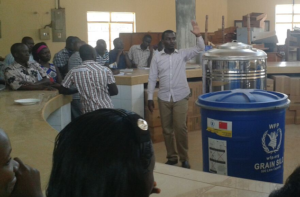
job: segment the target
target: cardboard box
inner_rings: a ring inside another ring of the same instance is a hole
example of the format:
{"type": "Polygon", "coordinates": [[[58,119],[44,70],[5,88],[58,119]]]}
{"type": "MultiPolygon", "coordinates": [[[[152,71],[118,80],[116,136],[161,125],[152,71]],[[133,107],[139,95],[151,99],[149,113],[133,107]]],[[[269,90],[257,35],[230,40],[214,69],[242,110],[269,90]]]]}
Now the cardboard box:
{"type": "Polygon", "coordinates": [[[295,124],[299,125],[297,124],[300,124],[300,110],[298,110],[296,111],[295,124]]]}
{"type": "Polygon", "coordinates": [[[284,57],[280,54],[276,52],[268,52],[267,55],[267,62],[281,62],[283,58],[284,57]]]}
{"type": "Polygon", "coordinates": [[[285,75],[274,75],[273,74],[272,79],[274,79],[274,83],[275,87],[274,86],[275,91],[287,94],[290,94],[290,77],[289,77],[285,75]]]}
{"type": "Polygon", "coordinates": [[[295,96],[300,97],[300,77],[291,77],[290,80],[290,94],[291,96],[295,96]]]}
{"type": "MultiPolygon", "coordinates": [[[[264,28],[264,22],[267,17],[267,14],[261,13],[250,13],[250,27],[264,28]]],[[[243,27],[247,27],[248,16],[246,15],[244,16],[243,17],[243,27]]]]}
{"type": "Polygon", "coordinates": [[[267,91],[274,91],[274,80],[269,78],[267,78],[267,91]]]}
{"type": "Polygon", "coordinates": [[[197,100],[199,95],[202,95],[202,89],[203,89],[202,85],[202,81],[199,81],[195,82],[189,82],[188,84],[190,88],[190,96],[189,94],[190,100],[195,100],[195,101],[197,100]]]}
{"type": "Polygon", "coordinates": [[[286,125],[289,124],[295,124],[296,111],[292,110],[286,110],[286,114],[285,119],[286,125]]]}
{"type": "Polygon", "coordinates": [[[300,103],[300,96],[296,96],[290,95],[289,98],[290,99],[292,103],[300,103]]]}
{"type": "Polygon", "coordinates": [[[288,109],[291,110],[300,110],[300,102],[295,101],[291,101],[290,105],[288,109]]]}
{"type": "Polygon", "coordinates": [[[153,143],[156,143],[164,141],[163,131],[162,127],[149,127],[149,129],[151,137],[153,143]]]}
{"type": "Polygon", "coordinates": [[[197,116],[188,116],[187,121],[187,127],[189,132],[192,131],[196,131],[201,129],[201,116],[199,115],[197,116]]]}
{"type": "Polygon", "coordinates": [[[158,110],[153,110],[152,114],[146,106],[145,108],[145,119],[150,127],[157,127],[161,126],[161,124],[160,111],[158,110]]]}
{"type": "Polygon", "coordinates": [[[189,99],[188,106],[188,116],[195,116],[200,115],[200,107],[198,107],[195,103],[196,101],[192,99],[189,99]]]}

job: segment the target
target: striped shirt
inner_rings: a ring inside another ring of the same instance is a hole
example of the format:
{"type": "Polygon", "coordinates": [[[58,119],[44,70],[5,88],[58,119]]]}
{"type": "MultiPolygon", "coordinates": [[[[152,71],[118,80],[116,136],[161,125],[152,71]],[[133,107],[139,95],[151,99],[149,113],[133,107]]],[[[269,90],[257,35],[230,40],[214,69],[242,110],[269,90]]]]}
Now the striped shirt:
{"type": "Polygon", "coordinates": [[[102,66],[105,66],[106,63],[108,66],[109,62],[109,55],[108,51],[105,52],[103,56],[102,56],[96,51],[97,56],[96,57],[96,62],[100,63],[102,66]]]}
{"type": "Polygon", "coordinates": [[[83,64],[70,70],[61,85],[69,89],[73,83],[78,90],[84,114],[90,112],[103,108],[112,108],[114,107],[111,100],[108,89],[108,84],[116,83],[114,77],[110,69],[106,67],[102,66],[98,63],[92,60],[83,61],[83,64]]]}
{"type": "Polygon", "coordinates": [[[149,76],[148,83],[148,100],[153,100],[153,95],[157,80],[159,78],[159,89],[158,96],[161,100],[170,102],[172,96],[174,102],[180,101],[190,94],[190,90],[187,82],[186,73],[186,62],[188,61],[197,55],[202,51],[204,51],[205,46],[202,37],[198,37],[196,42],[196,46],[191,48],[185,49],[175,50],[172,54],[168,54],[163,50],[154,56],[151,63],[149,76]]]}
{"type": "MultiPolygon", "coordinates": [[[[69,59],[68,62],[68,70],[69,72],[72,68],[77,67],[81,65],[82,65],[82,60],[78,51],[74,53],[73,53],[69,59]]],[[[77,99],[79,100],[80,98],[79,93],[76,93],[72,95],[73,99],[77,99]]],[[[75,88],[73,85],[72,88],[75,88]]]]}

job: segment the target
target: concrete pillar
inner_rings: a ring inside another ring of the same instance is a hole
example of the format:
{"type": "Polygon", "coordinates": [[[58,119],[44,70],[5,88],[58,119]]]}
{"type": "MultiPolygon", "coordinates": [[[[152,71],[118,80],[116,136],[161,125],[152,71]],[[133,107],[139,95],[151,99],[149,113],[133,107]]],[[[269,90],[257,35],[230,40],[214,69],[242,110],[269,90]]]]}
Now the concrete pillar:
{"type": "MultiPolygon", "coordinates": [[[[191,20],[195,20],[196,18],[195,12],[196,8],[195,9],[196,4],[196,0],[176,0],[176,31],[177,47],[178,49],[182,49],[191,47],[195,46],[196,42],[195,36],[189,31],[192,30],[191,20]]],[[[193,60],[191,60],[191,64],[196,62],[196,58],[193,60]]]]}

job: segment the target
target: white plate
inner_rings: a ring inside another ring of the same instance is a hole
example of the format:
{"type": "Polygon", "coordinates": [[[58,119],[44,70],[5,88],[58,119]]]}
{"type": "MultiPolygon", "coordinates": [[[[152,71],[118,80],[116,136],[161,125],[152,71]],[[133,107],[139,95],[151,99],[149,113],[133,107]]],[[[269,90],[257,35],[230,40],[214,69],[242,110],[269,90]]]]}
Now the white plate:
{"type": "Polygon", "coordinates": [[[15,100],[15,104],[16,103],[23,105],[32,105],[37,103],[40,102],[40,99],[29,98],[27,99],[21,99],[15,100]]]}

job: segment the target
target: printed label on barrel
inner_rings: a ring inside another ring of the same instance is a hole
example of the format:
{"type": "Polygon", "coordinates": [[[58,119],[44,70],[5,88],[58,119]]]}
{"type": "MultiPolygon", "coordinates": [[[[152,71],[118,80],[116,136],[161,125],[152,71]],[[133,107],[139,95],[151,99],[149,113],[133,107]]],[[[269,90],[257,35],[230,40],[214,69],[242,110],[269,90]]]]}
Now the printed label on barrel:
{"type": "Polygon", "coordinates": [[[283,156],[279,153],[281,149],[283,141],[283,133],[279,123],[275,123],[273,124],[269,124],[269,129],[265,131],[262,135],[261,142],[263,151],[267,154],[266,155],[265,162],[261,163],[255,163],[254,165],[254,169],[261,172],[261,173],[265,173],[272,172],[278,170],[282,167],[284,160],[283,156]]]}
{"type": "Polygon", "coordinates": [[[227,170],[228,172],[227,165],[227,142],[224,140],[218,140],[210,138],[208,138],[208,142],[209,160],[209,170],[212,174],[213,173],[224,175],[227,175],[227,170]]]}
{"type": "Polygon", "coordinates": [[[216,119],[207,118],[207,131],[214,133],[220,136],[225,137],[232,138],[232,122],[230,121],[214,120],[216,119]]]}

